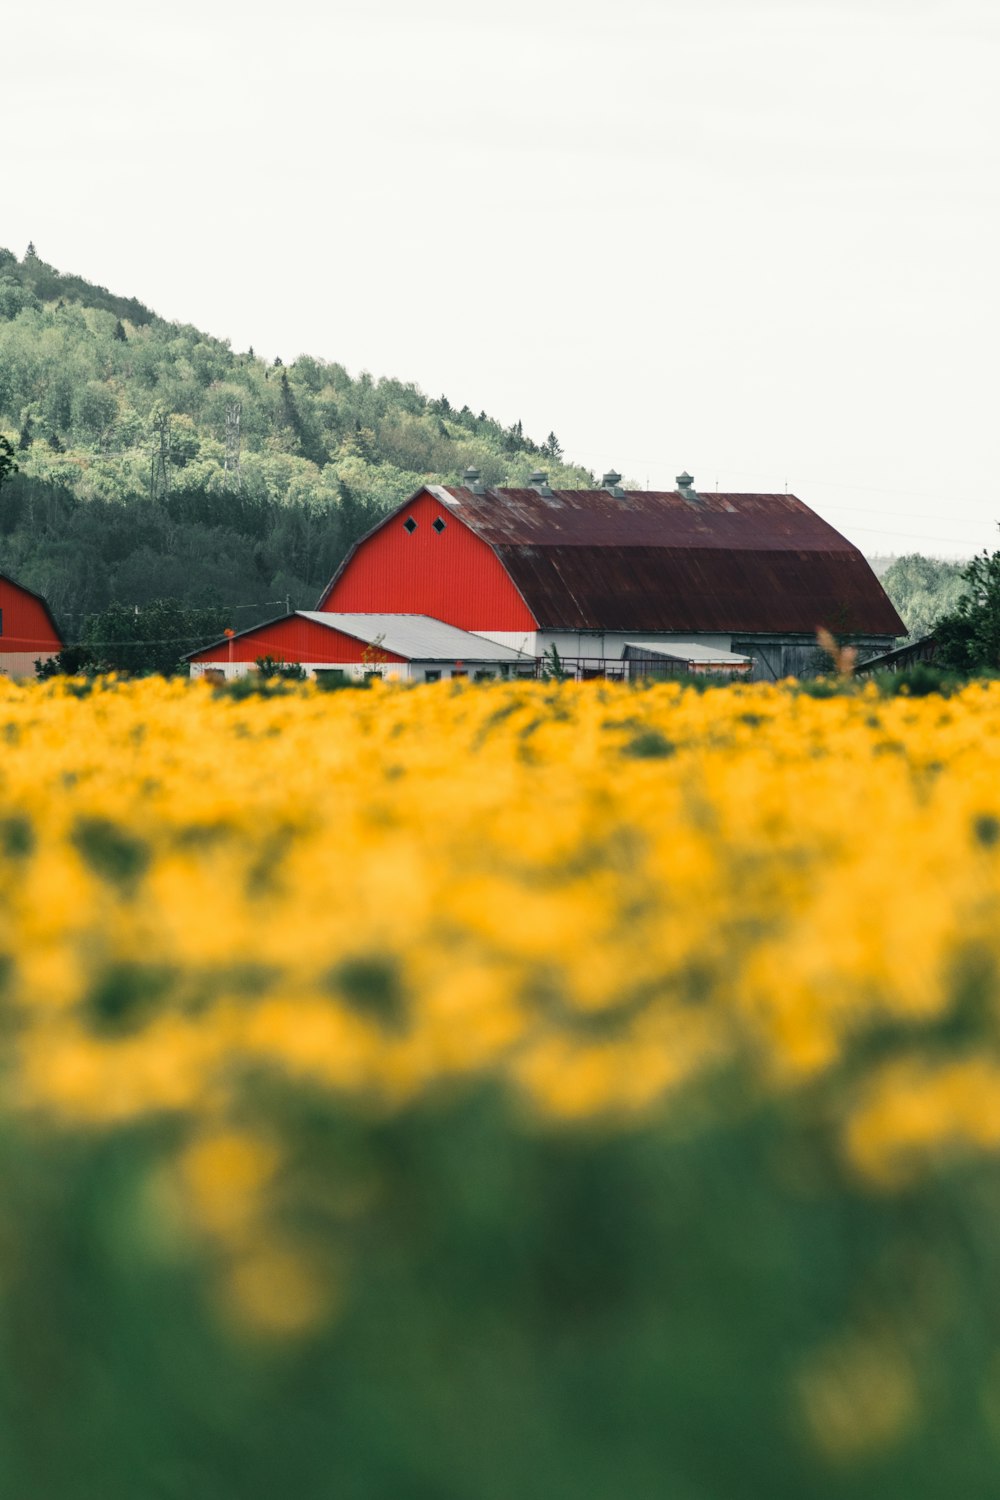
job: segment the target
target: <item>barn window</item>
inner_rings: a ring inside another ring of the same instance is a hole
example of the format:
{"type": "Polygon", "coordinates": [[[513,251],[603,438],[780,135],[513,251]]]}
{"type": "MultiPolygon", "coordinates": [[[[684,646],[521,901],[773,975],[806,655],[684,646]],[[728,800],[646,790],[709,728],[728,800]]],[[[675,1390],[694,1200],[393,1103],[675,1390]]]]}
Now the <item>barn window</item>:
{"type": "Polygon", "coordinates": [[[3,633],[3,612],[1,607],[0,609],[0,637],[3,633]]]}
{"type": "Polygon", "coordinates": [[[403,524],[406,531],[411,534],[417,529],[417,522],[410,516],[405,520],[403,524]]]}
{"type": "Polygon", "coordinates": [[[439,534],[443,532],[446,527],[445,521],[439,516],[433,521],[433,529],[439,534]]]}

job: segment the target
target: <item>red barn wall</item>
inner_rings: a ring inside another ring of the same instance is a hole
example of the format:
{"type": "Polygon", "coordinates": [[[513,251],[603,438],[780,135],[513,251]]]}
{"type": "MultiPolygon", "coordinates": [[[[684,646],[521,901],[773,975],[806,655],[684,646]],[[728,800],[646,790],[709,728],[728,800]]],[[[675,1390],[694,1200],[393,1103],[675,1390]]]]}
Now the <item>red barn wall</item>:
{"type": "Polygon", "coordinates": [[[466,630],[534,631],[538,624],[491,547],[427,492],[422,493],[363,543],[317,608],[324,611],[410,613],[427,615],[466,630]],[[432,523],[440,517],[446,528],[438,533],[432,523]],[[409,533],[404,523],[411,517],[417,528],[409,533]]]}
{"type": "Polygon", "coordinates": [[[228,662],[253,663],[261,656],[271,656],[283,662],[300,662],[306,664],[338,664],[362,663],[367,659],[364,653],[377,654],[378,661],[396,664],[405,662],[405,658],[379,647],[375,653],[364,643],[340,632],[296,616],[280,620],[233,639],[231,657],[229,641],[194,654],[192,661],[224,663],[228,662]]]}
{"type": "Polygon", "coordinates": [[[60,652],[63,644],[42,601],[10,580],[0,577],[0,670],[10,676],[33,676],[35,660],[60,652]]]}

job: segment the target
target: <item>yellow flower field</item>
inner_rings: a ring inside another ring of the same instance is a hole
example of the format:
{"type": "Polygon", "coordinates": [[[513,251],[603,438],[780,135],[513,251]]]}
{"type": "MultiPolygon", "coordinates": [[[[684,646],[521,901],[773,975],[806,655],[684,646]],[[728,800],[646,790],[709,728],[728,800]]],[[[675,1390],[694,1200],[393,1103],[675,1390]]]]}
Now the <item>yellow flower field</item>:
{"type": "MultiPolygon", "coordinates": [[[[196,683],[108,681],[3,687],[0,693],[0,931],[4,1030],[2,1115],[26,1151],[77,1162],[135,1149],[129,1258],[153,1278],[191,1272],[205,1324],[271,1352],[340,1336],[367,1276],[371,1228],[393,1195],[383,1166],[325,1155],[322,1120],[353,1118],[364,1140],[406,1139],[406,1122],[494,1098],[511,1132],[567,1150],[631,1152],[631,1141],[735,1131],[775,1110],[789,1152],[820,1151],[831,1192],[877,1216],[1000,1150],[1000,1052],[995,1045],[1000,953],[1000,684],[972,685],[954,697],[880,698],[874,688],[820,699],[781,685],[710,690],[529,683],[321,693],[307,687],[237,701],[196,683]]],[[[915,1313],[914,1332],[865,1313],[848,1296],[827,1337],[802,1345],[780,1375],[797,1444],[834,1475],[920,1430],[931,1312],[915,1313]]],[[[0,1239],[0,1285],[18,1286],[18,1236],[0,1239]]],[[[769,1184],[806,1169],[761,1167],[769,1184]]],[[[564,1492],[605,1494],[576,1477],[564,1492]]],[[[388,1477],[364,1493],[396,1494],[388,1477]]]]}
{"type": "Polygon", "coordinates": [[[762,686],[699,694],[572,685],[282,696],[233,702],[178,682],[106,683],[81,700],[70,687],[5,689],[0,703],[6,746],[0,789],[3,901],[0,931],[11,1034],[6,1100],[55,1122],[107,1128],[145,1112],[180,1110],[212,1121],[234,1101],[234,1073],[249,1062],[394,1107],[454,1074],[492,1071],[545,1116],[627,1115],[671,1100],[691,1077],[741,1055],[772,1088],[794,1087],[836,1065],[860,1030],[890,1022],[914,1027],[914,1054],[871,1076],[845,1123],[844,1146],[861,1171],[883,1181],[949,1136],[991,1145],[1000,1122],[974,1102],[990,1090],[980,1055],[943,1077],[925,1072],[918,1032],[946,1014],[964,972],[1000,958],[1000,687],[972,687],[956,699],[813,698],[762,686]],[[909,1112],[891,1106],[905,1072],[909,1112]]]}

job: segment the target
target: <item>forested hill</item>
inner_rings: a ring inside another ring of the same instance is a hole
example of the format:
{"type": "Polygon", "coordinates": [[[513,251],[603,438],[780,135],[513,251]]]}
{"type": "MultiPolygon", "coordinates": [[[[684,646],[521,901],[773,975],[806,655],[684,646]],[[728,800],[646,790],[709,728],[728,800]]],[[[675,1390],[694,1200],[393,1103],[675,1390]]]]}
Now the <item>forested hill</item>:
{"type": "Polygon", "coordinates": [[[455,483],[470,464],[480,469],[487,484],[522,482],[538,466],[567,487],[593,482],[587,471],[565,464],[554,434],[536,444],[517,423],[509,427],[441,397],[430,400],[413,384],[361,374],[307,355],[271,363],[187,325],[166,322],[138,301],[54,270],[30,246],[22,260],[0,248],[0,432],[12,441],[20,471],[0,492],[0,569],[45,594],[69,636],[80,634],[86,618],[116,602],[140,606],[160,596],[225,607],[238,627],[278,601],[309,608],[348,546],[385,511],[424,481],[455,483]]]}

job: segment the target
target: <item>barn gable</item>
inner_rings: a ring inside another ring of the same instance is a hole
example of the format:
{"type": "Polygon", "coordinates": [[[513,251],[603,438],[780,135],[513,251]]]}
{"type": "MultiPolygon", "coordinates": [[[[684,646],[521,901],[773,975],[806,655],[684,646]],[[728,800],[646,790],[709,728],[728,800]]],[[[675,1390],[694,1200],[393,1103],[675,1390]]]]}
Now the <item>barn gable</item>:
{"type": "MultiPolygon", "coordinates": [[[[187,660],[203,663],[255,663],[259,658],[271,657],[280,662],[296,662],[304,664],[322,664],[330,662],[362,663],[371,652],[370,643],[296,613],[251,628],[190,654],[187,660]]],[[[379,660],[400,665],[407,659],[401,655],[380,648],[379,660]]]]}
{"type": "Polygon", "coordinates": [[[364,612],[378,611],[428,615],[469,631],[488,628],[498,631],[534,632],[536,621],[495,550],[438,490],[422,489],[394,511],[353,548],[316,605],[319,611],[364,612]]]}
{"type": "Polygon", "coordinates": [[[40,595],[0,573],[0,671],[12,677],[33,676],[37,659],[45,659],[61,651],[64,644],[46,600],[40,595]]]}
{"type": "Polygon", "coordinates": [[[374,672],[415,681],[467,676],[470,669],[490,676],[523,666],[531,659],[508,647],[427,616],[401,613],[297,612],[222,638],[186,656],[196,676],[213,667],[222,668],[226,676],[241,676],[261,658],[272,658],[279,663],[298,663],[305,667],[342,670],[355,677],[374,672]]]}

